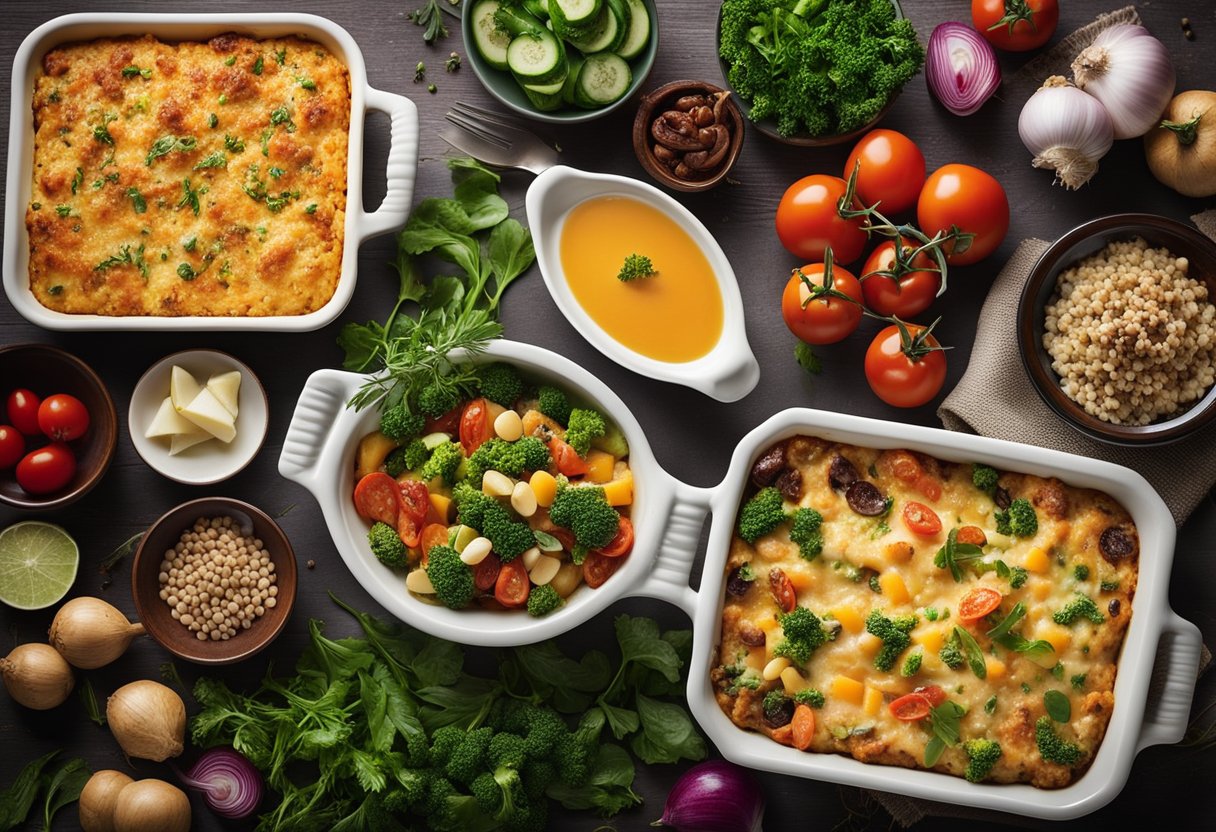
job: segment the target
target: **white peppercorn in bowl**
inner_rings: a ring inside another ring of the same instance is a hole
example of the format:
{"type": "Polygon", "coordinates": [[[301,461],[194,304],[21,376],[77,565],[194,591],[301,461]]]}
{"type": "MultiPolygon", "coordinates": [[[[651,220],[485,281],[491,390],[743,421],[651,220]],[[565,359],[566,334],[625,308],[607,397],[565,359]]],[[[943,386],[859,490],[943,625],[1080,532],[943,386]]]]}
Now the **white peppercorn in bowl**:
{"type": "Polygon", "coordinates": [[[138,616],[150,636],[175,656],[194,663],[214,665],[233,663],[251,657],[275,640],[292,612],[296,589],[296,561],[289,539],[274,520],[256,507],[234,498],[210,497],[185,502],[159,517],[144,535],[136,551],[132,569],[132,592],[138,616]],[[167,558],[172,568],[162,568],[167,558]]]}
{"type": "MultiPolygon", "coordinates": [[[[1071,378],[1062,379],[1053,367],[1053,357],[1045,346],[1049,310],[1061,276],[1086,259],[1107,250],[1111,244],[1141,239],[1152,249],[1166,248],[1176,258],[1187,260],[1187,276],[1206,285],[1207,298],[1196,301],[1200,304],[1216,303],[1216,244],[1191,226],[1169,218],[1145,214],[1121,214],[1098,218],[1073,229],[1049,246],[1032,269],[1021,295],[1017,320],[1017,335],[1023,364],[1035,390],[1046,404],[1073,428],[1090,437],[1108,443],[1129,446],[1149,446],[1170,443],[1191,435],[1216,420],[1216,387],[1197,371],[1202,362],[1193,362],[1178,372],[1170,372],[1173,385],[1178,388],[1200,385],[1207,388],[1174,410],[1145,424],[1119,424],[1100,418],[1073,399],[1067,388],[1072,381],[1073,392],[1084,392],[1097,372],[1083,377],[1084,368],[1072,367],[1071,378]]],[[[1134,387],[1151,385],[1150,367],[1128,364],[1134,387]]],[[[1106,298],[1112,311],[1123,309],[1125,297],[1106,298]]],[[[1127,356],[1106,357],[1113,367],[1127,356]]],[[[1116,399],[1130,392],[1117,390],[1113,394],[1116,399]]],[[[1143,397],[1152,394],[1136,391],[1143,397]]]]}

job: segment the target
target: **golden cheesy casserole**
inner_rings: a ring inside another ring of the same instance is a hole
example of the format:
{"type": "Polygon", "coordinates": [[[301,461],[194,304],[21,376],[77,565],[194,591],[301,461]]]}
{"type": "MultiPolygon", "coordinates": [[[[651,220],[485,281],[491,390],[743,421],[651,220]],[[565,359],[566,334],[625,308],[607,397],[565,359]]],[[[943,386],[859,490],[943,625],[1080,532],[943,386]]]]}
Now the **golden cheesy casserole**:
{"type": "Polygon", "coordinates": [[[149,36],[136,39],[103,39],[57,47],[45,55],[33,96],[35,139],[32,197],[25,217],[30,240],[30,289],[41,304],[58,312],[120,316],[297,316],[318,310],[333,296],[340,274],[345,219],[350,91],[347,67],[321,45],[298,38],[254,40],[226,33],[207,42],[166,43],[149,36]]]}
{"type": "Polygon", "coordinates": [[[1138,576],[1139,535],[1127,512],[1108,495],[1035,476],[998,471],[982,465],[958,465],[902,450],[877,451],[800,436],[774,445],[755,462],[728,556],[719,658],[711,676],[718,703],[733,722],[803,751],[847,754],[863,762],[934,770],[981,781],[1059,788],[1080,777],[1092,761],[1110,720],[1118,656],[1129,620],[1138,576]]]}

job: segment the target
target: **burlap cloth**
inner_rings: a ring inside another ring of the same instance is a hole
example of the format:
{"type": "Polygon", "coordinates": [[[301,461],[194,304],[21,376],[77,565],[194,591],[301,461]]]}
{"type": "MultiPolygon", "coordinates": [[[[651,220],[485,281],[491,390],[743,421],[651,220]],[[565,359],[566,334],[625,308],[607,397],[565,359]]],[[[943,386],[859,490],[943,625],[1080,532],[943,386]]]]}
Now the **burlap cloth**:
{"type": "MultiPolygon", "coordinates": [[[[1030,270],[1049,243],[1031,237],[1020,244],[995,281],[982,308],[970,362],[962,379],[937,410],[945,428],[1041,446],[1119,464],[1141,473],[1160,494],[1179,526],[1216,483],[1216,425],[1177,443],[1150,449],[1125,448],[1094,441],[1067,425],[1040,400],[1022,366],[1015,327],[1019,297],[1030,270]]],[[[1047,52],[1027,63],[1005,82],[1003,93],[1012,99],[1025,100],[1051,73],[1069,76],[1071,59],[1103,29],[1116,24],[1141,22],[1133,6],[1129,6],[1100,16],[1092,23],[1070,34],[1047,52]]],[[[930,816],[967,818],[994,823],[1008,823],[1012,818],[999,813],[874,791],[869,793],[892,817],[895,823],[905,828],[930,816]]],[[[1191,218],[1202,232],[1216,240],[1216,209],[1191,218]]],[[[1151,702],[1160,691],[1157,672],[1168,666],[1168,661],[1158,661],[1148,695],[1151,702]]],[[[1051,829],[1049,822],[1019,818],[1021,824],[1051,829]]],[[[1208,669],[1212,656],[1205,646],[1199,672],[1208,669]]]]}

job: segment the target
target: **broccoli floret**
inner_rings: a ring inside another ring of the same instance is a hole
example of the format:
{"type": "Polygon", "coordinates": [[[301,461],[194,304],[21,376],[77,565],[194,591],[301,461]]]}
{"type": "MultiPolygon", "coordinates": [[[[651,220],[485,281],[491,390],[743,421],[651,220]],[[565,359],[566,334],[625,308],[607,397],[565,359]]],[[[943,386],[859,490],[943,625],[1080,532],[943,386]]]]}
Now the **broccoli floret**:
{"type": "Polygon", "coordinates": [[[817,709],[823,707],[826,701],[823,693],[817,689],[811,688],[806,688],[794,694],[794,701],[798,704],[804,704],[817,709]]]}
{"type": "Polygon", "coordinates": [[[1038,528],[1037,516],[1031,503],[1026,498],[1016,498],[1006,511],[996,511],[994,515],[999,533],[1024,538],[1034,536],[1038,528]]]}
{"type": "Polygon", "coordinates": [[[517,769],[523,765],[526,755],[526,745],[522,736],[510,732],[500,731],[491,738],[487,751],[487,759],[490,766],[495,767],[507,767],[517,769]]]}
{"type": "Polygon", "coordinates": [[[485,511],[491,505],[497,505],[496,500],[469,484],[467,480],[457,483],[452,490],[452,499],[456,507],[458,522],[479,530],[484,526],[485,511]]]}
{"type": "Polygon", "coordinates": [[[989,739],[973,739],[963,742],[963,748],[968,758],[968,762],[965,771],[965,778],[971,782],[980,782],[988,776],[1001,754],[1001,746],[996,742],[989,739]]]}
{"type": "Polygon", "coordinates": [[[510,408],[523,392],[523,382],[518,372],[514,366],[500,362],[481,366],[477,373],[481,395],[493,402],[510,408]]]}
{"type": "Polygon", "coordinates": [[[578,543],[590,549],[596,549],[607,545],[617,534],[620,522],[620,514],[609,505],[601,487],[577,487],[559,483],[555,498],[550,508],[550,519],[557,525],[569,529],[573,532],[578,543]]]}
{"type": "Polygon", "coordinates": [[[515,450],[522,456],[522,469],[520,473],[547,469],[552,461],[548,446],[539,438],[532,436],[524,436],[513,443],[515,450]]]}
{"type": "Polygon", "coordinates": [[[547,825],[548,801],[539,799],[515,804],[515,814],[504,822],[504,832],[545,832],[547,825]]]}
{"type": "Polygon", "coordinates": [[[761,537],[772,532],[777,526],[787,518],[782,495],[775,487],[770,486],[760,489],[740,510],[737,523],[738,534],[749,543],[753,543],[761,537]]]}
{"type": "Polygon", "coordinates": [[[1055,730],[1050,717],[1043,715],[1037,719],[1035,729],[1036,742],[1040,756],[1045,761],[1072,767],[1080,760],[1082,753],[1081,748],[1074,743],[1061,739],[1055,730]]]}
{"type": "Polygon", "coordinates": [[[1052,618],[1055,623],[1062,625],[1070,625],[1080,618],[1084,618],[1095,624],[1102,624],[1106,619],[1098,609],[1096,604],[1090,597],[1078,592],[1075,597],[1063,608],[1052,614],[1052,618]]]}
{"type": "Polygon", "coordinates": [[[630,282],[634,280],[651,277],[657,275],[650,257],[634,253],[627,255],[622,266],[617,275],[618,279],[623,282],[630,282]]]}
{"type": "Polygon", "coordinates": [[[976,462],[972,467],[972,482],[978,489],[990,495],[992,495],[997,487],[999,474],[994,468],[976,462]]]}
{"type": "Polygon", "coordinates": [[[428,784],[422,807],[427,817],[447,817],[451,811],[448,805],[449,798],[459,797],[459,795],[452,783],[442,776],[434,776],[428,784]]]}
{"type": "Polygon", "coordinates": [[[421,433],[424,428],[425,420],[421,414],[411,413],[403,404],[399,404],[382,412],[380,422],[380,429],[381,433],[399,443],[404,444],[421,433]]]}
{"type": "Polygon", "coordinates": [[[459,554],[452,548],[446,545],[438,545],[430,547],[426,572],[434,588],[438,599],[450,609],[461,609],[471,602],[475,592],[475,586],[473,572],[460,558],[459,554]]]}
{"type": "Polygon", "coordinates": [[[898,657],[910,644],[909,634],[916,624],[918,619],[914,614],[908,614],[889,619],[878,610],[874,608],[866,618],[866,628],[868,632],[880,638],[883,643],[873,662],[879,670],[888,671],[893,667],[898,657]]]}
{"type": "Polygon", "coordinates": [[[393,450],[387,457],[385,461],[385,469],[387,473],[395,478],[399,477],[407,471],[418,470],[426,461],[430,453],[420,438],[412,439],[407,445],[393,450]]]}
{"type": "Polygon", "coordinates": [[[460,443],[454,442],[446,442],[437,446],[431,453],[429,458],[421,468],[419,478],[425,481],[440,478],[449,485],[454,482],[457,469],[464,458],[460,443]]]}
{"type": "Polygon", "coordinates": [[[1088,566],[1084,564],[1076,564],[1074,568],[1074,579],[1079,582],[1087,580],[1091,571],[1088,566]]]}
{"type": "Polygon", "coordinates": [[[437,419],[456,407],[460,401],[459,393],[453,388],[434,383],[423,388],[419,393],[417,405],[422,414],[433,419],[437,419]]]}
{"type": "Polygon", "coordinates": [[[730,680],[724,691],[729,695],[734,697],[740,689],[757,690],[761,685],[763,680],[761,676],[755,669],[747,667],[740,663],[732,665],[723,665],[722,668],[726,678],[730,680]]]}
{"type": "Polygon", "coordinates": [[[774,721],[784,714],[787,721],[792,710],[789,704],[790,699],[781,688],[775,688],[767,693],[762,701],[762,709],[765,717],[774,721]]]}
{"type": "Polygon", "coordinates": [[[521,770],[525,794],[529,800],[537,801],[542,798],[548,785],[556,779],[556,770],[552,762],[547,759],[541,759],[527,758],[521,770]]]}
{"type": "Polygon", "coordinates": [[[906,678],[914,676],[919,672],[923,659],[923,652],[915,652],[908,655],[905,659],[900,670],[900,675],[906,678]]]}
{"type": "Polygon", "coordinates": [[[491,541],[493,549],[503,563],[508,563],[536,544],[535,537],[528,523],[514,520],[510,512],[496,502],[485,507],[481,534],[491,541]]]}
{"type": "Polygon", "coordinates": [[[805,664],[816,649],[830,639],[832,635],[822,624],[820,620],[815,614],[805,607],[796,607],[792,612],[778,616],[783,630],[783,638],[774,649],[774,655],[789,658],[792,663],[799,665],[805,664]]]}
{"type": "Polygon", "coordinates": [[[956,670],[962,667],[965,663],[965,658],[956,636],[952,633],[951,637],[943,644],[939,651],[939,658],[950,668],[956,670]]]}
{"type": "Polygon", "coordinates": [[[432,763],[436,768],[445,766],[452,754],[464,739],[467,731],[454,724],[436,729],[431,738],[430,757],[432,763]]]}
{"type": "Polygon", "coordinates": [[[466,731],[460,743],[452,751],[444,767],[444,773],[452,782],[467,785],[475,779],[486,764],[488,748],[494,733],[492,728],[484,727],[466,731]]]}
{"type": "Polygon", "coordinates": [[[563,391],[557,388],[549,386],[543,386],[539,389],[538,398],[538,409],[544,415],[563,425],[568,423],[571,413],[571,404],[563,391]]]}
{"type": "Polygon", "coordinates": [[[598,731],[593,738],[592,732],[584,730],[568,732],[558,739],[554,747],[554,759],[559,779],[567,785],[580,786],[587,782],[598,743],[598,731]]]}
{"type": "Polygon", "coordinates": [[[800,556],[807,560],[812,560],[822,552],[823,540],[820,528],[822,521],[822,515],[813,508],[799,508],[794,511],[791,519],[790,536],[791,541],[798,545],[800,556]]]}
{"type": "Polygon", "coordinates": [[[552,612],[564,604],[563,599],[551,585],[548,584],[532,588],[527,598],[527,612],[534,617],[542,617],[552,612]]]}
{"type": "Polygon", "coordinates": [[[606,433],[607,427],[603,416],[594,410],[579,408],[573,408],[570,413],[565,440],[581,457],[585,457],[590,449],[592,440],[602,436],[606,433]]]}
{"type": "Polygon", "coordinates": [[[525,752],[530,759],[548,759],[555,745],[561,737],[568,733],[565,723],[559,715],[550,708],[517,701],[508,704],[503,721],[502,730],[523,736],[525,745],[525,752]]]}
{"type": "Polygon", "coordinates": [[[368,539],[372,552],[380,562],[389,567],[402,568],[408,565],[407,548],[395,528],[377,520],[372,526],[368,534],[368,539]]]}
{"type": "Polygon", "coordinates": [[[525,437],[513,442],[508,442],[495,436],[480,446],[470,455],[466,479],[474,487],[480,487],[485,472],[493,469],[511,477],[519,477],[525,470],[538,470],[547,468],[551,460],[547,446],[536,437],[525,437]]]}
{"type": "Polygon", "coordinates": [[[1010,583],[1010,587],[1013,589],[1021,588],[1026,582],[1028,578],[1028,572],[1024,567],[1016,566],[1011,568],[1010,583]]]}

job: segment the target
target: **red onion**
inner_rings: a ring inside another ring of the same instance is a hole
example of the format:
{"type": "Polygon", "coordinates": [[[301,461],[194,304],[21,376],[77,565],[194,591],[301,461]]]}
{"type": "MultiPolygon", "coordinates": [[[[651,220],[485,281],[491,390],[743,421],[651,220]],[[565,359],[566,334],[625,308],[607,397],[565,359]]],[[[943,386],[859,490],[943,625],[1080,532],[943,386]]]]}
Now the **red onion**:
{"type": "Polygon", "coordinates": [[[668,795],[662,818],[651,826],[671,826],[679,832],[761,832],[765,803],[765,798],[758,782],[746,769],[722,760],[711,760],[697,764],[681,776],[668,795]]]}
{"type": "Polygon", "coordinates": [[[974,29],[960,22],[945,22],[936,27],[929,38],[926,56],[925,70],[928,86],[944,107],[956,115],[965,116],[976,112],[995,92],[1001,81],[999,65],[993,47],[974,29]]]}
{"type": "Polygon", "coordinates": [[[218,815],[232,819],[243,818],[253,813],[261,803],[264,787],[261,775],[249,760],[240,753],[228,748],[216,748],[205,751],[191,769],[186,774],[176,771],[180,780],[190,788],[201,792],[207,805],[218,815]]]}

